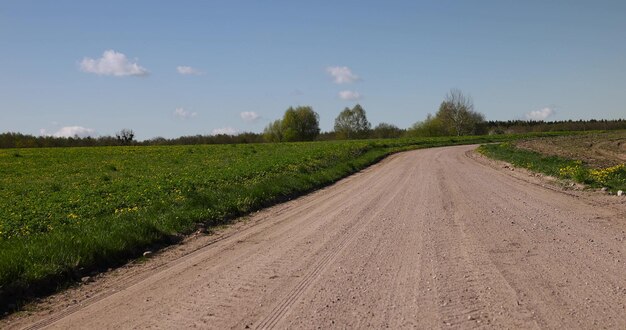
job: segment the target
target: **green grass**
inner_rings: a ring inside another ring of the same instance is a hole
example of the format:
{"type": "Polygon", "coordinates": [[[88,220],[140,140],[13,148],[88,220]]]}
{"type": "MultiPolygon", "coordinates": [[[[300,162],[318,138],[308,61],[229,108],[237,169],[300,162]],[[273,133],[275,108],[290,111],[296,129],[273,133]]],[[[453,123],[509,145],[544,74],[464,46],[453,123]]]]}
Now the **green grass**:
{"type": "Polygon", "coordinates": [[[558,178],[572,180],[595,188],[602,187],[606,187],[611,191],[626,190],[626,168],[623,164],[607,168],[596,169],[584,165],[582,161],[555,156],[547,156],[537,152],[517,148],[509,143],[481,145],[479,151],[485,155],[492,158],[508,162],[516,166],[525,168],[536,172],[540,172],[558,178]]]}
{"type": "MultiPolygon", "coordinates": [[[[209,227],[223,224],[234,218],[321,187],[375,163],[391,153],[410,149],[459,144],[475,144],[518,139],[521,135],[327,142],[238,145],[210,145],[143,147],[112,147],[0,150],[0,303],[0,310],[7,310],[10,302],[18,302],[24,297],[50,292],[93,271],[121,264],[140,255],[144,250],[169,244],[201,225],[209,227]]],[[[564,135],[543,132],[532,136],[564,135]]]]}

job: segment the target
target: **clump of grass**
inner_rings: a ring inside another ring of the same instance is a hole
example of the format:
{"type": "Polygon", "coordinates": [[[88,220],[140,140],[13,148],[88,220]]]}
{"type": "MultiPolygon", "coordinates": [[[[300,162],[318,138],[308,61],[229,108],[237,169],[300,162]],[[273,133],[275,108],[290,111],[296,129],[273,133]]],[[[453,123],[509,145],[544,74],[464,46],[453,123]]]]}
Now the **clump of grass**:
{"type": "Polygon", "coordinates": [[[51,186],[51,191],[53,192],[57,192],[61,191],[61,185],[57,183],[53,183],[51,186]]]}
{"type": "Polygon", "coordinates": [[[547,156],[537,152],[516,148],[510,143],[481,145],[479,151],[485,155],[492,158],[508,162],[516,166],[539,172],[562,179],[568,179],[594,187],[606,187],[611,191],[626,190],[626,169],[624,164],[619,165],[607,168],[594,169],[587,166],[581,161],[555,156],[547,156]]]}

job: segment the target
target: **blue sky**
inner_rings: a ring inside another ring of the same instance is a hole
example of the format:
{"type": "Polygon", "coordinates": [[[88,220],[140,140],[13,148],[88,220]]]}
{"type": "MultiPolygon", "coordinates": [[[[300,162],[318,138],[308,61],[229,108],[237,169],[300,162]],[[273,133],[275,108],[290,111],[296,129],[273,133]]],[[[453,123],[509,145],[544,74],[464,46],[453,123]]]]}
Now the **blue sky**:
{"type": "Polygon", "coordinates": [[[473,97],[476,109],[492,120],[538,118],[553,120],[602,118],[609,119],[626,118],[626,1],[167,1],[5,1],[0,2],[0,132],[12,131],[38,135],[98,134],[107,136],[123,128],[133,128],[139,139],[244,131],[261,132],[269,122],[280,117],[288,106],[309,105],[320,114],[321,130],[331,130],[336,116],[344,107],[360,102],[374,125],[384,121],[405,128],[434,112],[450,88],[458,88],[473,97]]]}

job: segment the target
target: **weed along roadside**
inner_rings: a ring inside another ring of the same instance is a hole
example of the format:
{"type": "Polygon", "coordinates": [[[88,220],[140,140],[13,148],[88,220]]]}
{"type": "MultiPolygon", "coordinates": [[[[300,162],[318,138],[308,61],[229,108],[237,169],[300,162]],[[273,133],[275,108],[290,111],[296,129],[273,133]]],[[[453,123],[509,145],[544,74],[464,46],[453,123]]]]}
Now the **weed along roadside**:
{"type": "Polygon", "coordinates": [[[27,299],[51,293],[92,273],[120,265],[143,254],[147,250],[154,251],[163,246],[174,243],[200,226],[209,228],[259,209],[306,193],[334,182],[379,161],[391,153],[413,149],[462,144],[492,143],[530,137],[562,135],[570,133],[543,133],[531,135],[508,135],[296,143],[138,147],[118,147],[0,150],[0,168],[4,174],[0,179],[0,307],[2,313],[17,309],[27,299]]]}
{"type": "MultiPolygon", "coordinates": [[[[626,189],[626,165],[623,163],[611,166],[597,168],[578,159],[566,158],[557,154],[545,154],[531,150],[523,149],[516,147],[512,142],[504,142],[506,143],[483,145],[477,149],[483,154],[489,157],[511,163],[513,165],[561,179],[568,180],[583,184],[589,187],[601,189],[610,193],[621,195],[626,189]]],[[[578,158],[585,158],[585,155],[581,153],[578,158]]]]}

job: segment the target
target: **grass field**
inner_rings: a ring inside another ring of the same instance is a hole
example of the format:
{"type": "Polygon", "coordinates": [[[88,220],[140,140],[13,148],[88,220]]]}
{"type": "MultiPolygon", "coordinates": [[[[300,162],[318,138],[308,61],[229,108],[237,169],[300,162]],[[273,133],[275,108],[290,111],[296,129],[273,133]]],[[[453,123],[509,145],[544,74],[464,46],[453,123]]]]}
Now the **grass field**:
{"type": "Polygon", "coordinates": [[[606,187],[610,191],[626,190],[626,131],[615,131],[590,134],[526,140],[481,146],[479,150],[484,154],[493,158],[506,161],[518,166],[558,178],[572,180],[595,188],[606,187]]]}
{"type": "Polygon", "coordinates": [[[0,150],[0,302],[6,303],[0,310],[6,310],[10,301],[19,301],[22,297],[56,290],[59,285],[77,279],[92,271],[117,265],[140,255],[146,249],[169,244],[182,234],[190,233],[200,225],[208,227],[221,224],[235,217],[326,185],[374,163],[391,153],[410,149],[457,144],[483,143],[516,139],[520,136],[483,136],[444,138],[238,145],[207,145],[152,147],[112,147],[0,150]]]}

